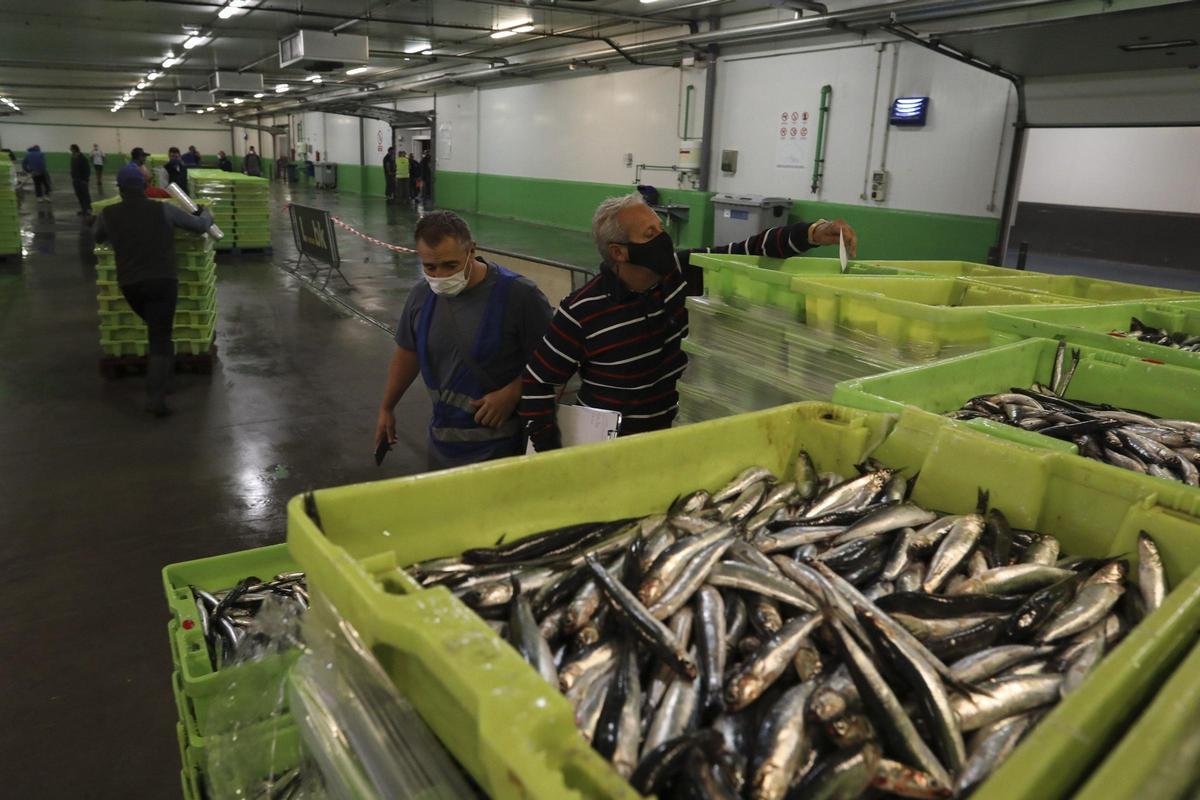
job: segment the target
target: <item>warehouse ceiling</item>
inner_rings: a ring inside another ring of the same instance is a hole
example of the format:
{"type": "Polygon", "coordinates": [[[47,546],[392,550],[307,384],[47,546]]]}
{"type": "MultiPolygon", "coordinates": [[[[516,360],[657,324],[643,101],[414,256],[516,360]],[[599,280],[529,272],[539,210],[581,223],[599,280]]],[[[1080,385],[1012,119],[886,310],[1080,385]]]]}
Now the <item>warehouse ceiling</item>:
{"type": "Polygon", "coordinates": [[[5,0],[0,23],[0,94],[24,108],[111,108],[143,81],[147,85],[124,102],[128,108],[152,108],[154,100],[172,100],[177,89],[205,89],[214,70],[262,73],[267,96],[227,110],[242,113],[350,100],[365,103],[432,90],[448,84],[470,84],[493,79],[531,79],[578,68],[597,69],[638,64],[674,64],[712,44],[742,48],[769,41],[772,46],[805,45],[820,37],[881,36],[879,25],[897,21],[922,38],[933,37],[1021,75],[1067,74],[1194,66],[1200,59],[1200,45],[1179,44],[1171,48],[1122,50],[1118,46],[1200,38],[1200,10],[1195,3],[1164,0],[826,0],[824,4],[810,0],[557,0],[57,0],[5,0]],[[368,69],[351,76],[341,69],[323,73],[317,84],[312,73],[279,67],[278,40],[303,28],[369,36],[368,69]],[[161,64],[171,55],[180,61],[166,69],[161,64]],[[194,36],[201,42],[189,50],[183,44],[194,36]],[[276,84],[288,84],[287,93],[275,93],[276,84]]]}

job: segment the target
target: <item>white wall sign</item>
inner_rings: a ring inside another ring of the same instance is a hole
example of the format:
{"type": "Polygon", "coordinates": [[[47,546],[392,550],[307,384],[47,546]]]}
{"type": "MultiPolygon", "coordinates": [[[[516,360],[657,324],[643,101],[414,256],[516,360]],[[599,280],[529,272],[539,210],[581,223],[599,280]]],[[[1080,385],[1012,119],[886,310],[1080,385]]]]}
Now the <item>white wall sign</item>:
{"type": "Polygon", "coordinates": [[[782,110],[773,120],[774,135],[776,143],[776,167],[804,169],[809,161],[808,112],[796,110],[782,110]]]}

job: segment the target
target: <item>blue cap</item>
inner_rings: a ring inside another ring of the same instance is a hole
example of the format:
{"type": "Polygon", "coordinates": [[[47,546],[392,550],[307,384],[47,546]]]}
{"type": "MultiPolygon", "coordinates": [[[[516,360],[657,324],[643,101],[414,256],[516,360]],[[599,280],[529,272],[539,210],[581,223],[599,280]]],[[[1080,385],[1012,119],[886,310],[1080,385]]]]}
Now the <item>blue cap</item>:
{"type": "Polygon", "coordinates": [[[121,168],[117,175],[117,184],[119,189],[125,189],[144,190],[145,186],[145,179],[139,167],[135,164],[130,163],[121,168]]]}

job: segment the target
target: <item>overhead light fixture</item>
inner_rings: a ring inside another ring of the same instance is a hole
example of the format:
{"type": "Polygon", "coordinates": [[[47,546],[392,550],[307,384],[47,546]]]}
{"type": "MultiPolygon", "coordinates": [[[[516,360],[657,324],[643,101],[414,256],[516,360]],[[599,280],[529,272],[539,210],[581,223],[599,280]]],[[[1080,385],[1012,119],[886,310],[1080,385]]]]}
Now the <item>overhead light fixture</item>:
{"type": "Polygon", "coordinates": [[[234,97],[232,101],[234,105],[239,105],[244,103],[244,99],[234,97]]]}
{"type": "Polygon", "coordinates": [[[361,66],[346,70],[345,75],[351,76],[363,73],[368,70],[368,66],[361,66]]]}
{"type": "Polygon", "coordinates": [[[529,20],[521,20],[510,23],[491,33],[491,38],[498,39],[506,38],[521,33],[525,33],[533,30],[533,26],[529,20]]]}
{"type": "Polygon", "coordinates": [[[1175,40],[1152,42],[1141,42],[1119,45],[1119,49],[1128,52],[1135,52],[1142,51],[1196,46],[1199,43],[1194,39],[1180,39],[1175,40]]]}
{"type": "Polygon", "coordinates": [[[404,52],[405,54],[410,55],[421,53],[427,50],[431,47],[431,41],[420,41],[405,47],[404,52]]]}
{"type": "Polygon", "coordinates": [[[210,106],[205,109],[210,112],[216,111],[214,106],[210,106]]]}
{"type": "Polygon", "coordinates": [[[263,92],[258,92],[253,95],[253,97],[257,99],[262,98],[265,96],[263,92]]]}
{"type": "Polygon", "coordinates": [[[205,113],[205,110],[203,109],[197,109],[195,113],[197,114],[201,114],[205,113]]]}
{"type": "Polygon", "coordinates": [[[514,32],[520,34],[524,33],[528,33],[534,30],[534,26],[531,24],[527,24],[513,29],[514,32]]]}
{"type": "Polygon", "coordinates": [[[221,107],[224,108],[229,106],[229,103],[222,101],[217,104],[221,107]]]}
{"type": "Polygon", "coordinates": [[[173,52],[169,52],[162,62],[162,66],[164,69],[168,69],[180,63],[182,59],[176,57],[173,52]]]}
{"type": "Polygon", "coordinates": [[[212,38],[196,34],[190,36],[184,41],[182,45],[185,50],[190,50],[208,43],[212,38]]]}
{"type": "Polygon", "coordinates": [[[148,84],[144,81],[143,81],[136,83],[136,88],[139,90],[145,89],[148,84]]]}
{"type": "Polygon", "coordinates": [[[275,86],[275,93],[283,93],[289,91],[291,87],[285,83],[280,83],[275,86]]]}
{"type": "Polygon", "coordinates": [[[218,17],[221,19],[228,19],[238,14],[243,12],[245,3],[243,0],[232,0],[229,4],[219,12],[218,17]]]}
{"type": "Polygon", "coordinates": [[[307,77],[306,80],[313,83],[320,83],[323,81],[323,77],[319,74],[314,74],[307,77]]]}
{"type": "Polygon", "coordinates": [[[135,97],[139,92],[139,90],[135,88],[135,89],[130,90],[129,95],[130,98],[135,97]]]}

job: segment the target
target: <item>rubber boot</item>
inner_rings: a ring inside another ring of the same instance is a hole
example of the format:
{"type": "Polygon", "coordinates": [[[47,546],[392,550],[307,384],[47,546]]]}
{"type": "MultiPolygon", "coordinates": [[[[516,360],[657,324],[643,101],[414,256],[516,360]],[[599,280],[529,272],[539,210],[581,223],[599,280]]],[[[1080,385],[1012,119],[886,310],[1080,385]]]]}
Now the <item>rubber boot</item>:
{"type": "Polygon", "coordinates": [[[171,409],[166,406],[165,400],[166,388],[169,377],[174,365],[172,356],[150,356],[148,361],[147,378],[147,397],[145,410],[157,417],[165,417],[172,413],[171,409]]]}

